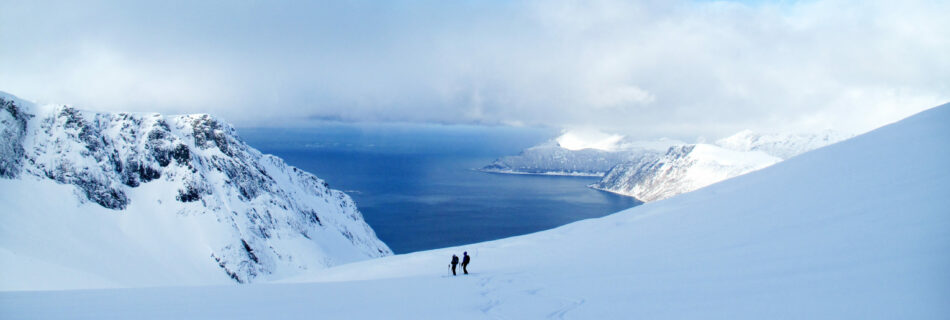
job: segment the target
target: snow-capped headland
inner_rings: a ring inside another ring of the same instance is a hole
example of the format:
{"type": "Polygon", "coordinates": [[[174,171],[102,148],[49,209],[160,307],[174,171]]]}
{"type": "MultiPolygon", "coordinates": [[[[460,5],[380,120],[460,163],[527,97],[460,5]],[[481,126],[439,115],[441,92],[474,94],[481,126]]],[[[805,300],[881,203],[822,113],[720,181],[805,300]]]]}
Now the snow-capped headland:
{"type": "Polygon", "coordinates": [[[61,105],[37,105],[7,94],[0,94],[0,202],[4,203],[0,219],[0,289],[50,289],[242,283],[278,279],[339,264],[389,255],[391,250],[377,238],[347,194],[329,188],[326,182],[273,156],[263,154],[245,144],[229,124],[206,114],[167,116],[158,114],[98,113],[61,105]]]}
{"type": "Polygon", "coordinates": [[[671,139],[649,140],[636,140],[625,136],[594,131],[566,131],[560,136],[543,144],[525,149],[519,155],[502,157],[480,170],[487,172],[513,174],[554,175],[600,177],[600,181],[590,185],[591,188],[633,197],[644,202],[659,200],[690,191],[733,177],[763,168],[807,151],[846,139],[851,135],[830,131],[813,134],[770,133],[766,134],[745,130],[729,137],[721,139],[712,144],[701,143],[691,144],[671,139]]]}
{"type": "Polygon", "coordinates": [[[683,144],[679,141],[668,139],[652,141],[636,141],[620,135],[603,133],[595,131],[581,131],[576,130],[565,132],[548,142],[525,149],[518,155],[499,158],[480,170],[487,172],[514,174],[527,174],[602,177],[617,164],[634,161],[642,161],[656,158],[672,146],[683,144]]]}

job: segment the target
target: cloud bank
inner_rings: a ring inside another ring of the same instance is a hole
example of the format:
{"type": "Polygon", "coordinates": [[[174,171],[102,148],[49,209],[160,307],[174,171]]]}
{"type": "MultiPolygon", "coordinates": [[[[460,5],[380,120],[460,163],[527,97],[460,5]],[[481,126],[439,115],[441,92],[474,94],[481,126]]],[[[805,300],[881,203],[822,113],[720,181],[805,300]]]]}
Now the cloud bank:
{"type": "Polygon", "coordinates": [[[60,2],[29,1],[2,4],[0,21],[0,89],[40,102],[62,102],[104,110],[214,113],[243,126],[272,126],[309,119],[532,125],[566,128],[592,128],[641,136],[716,137],[743,129],[800,131],[826,129],[862,132],[950,100],[950,5],[942,1],[789,1],[775,2],[671,1],[553,1],[502,2],[376,1],[279,2],[258,1],[204,2],[181,1],[135,2],[122,1],[60,2]]]}

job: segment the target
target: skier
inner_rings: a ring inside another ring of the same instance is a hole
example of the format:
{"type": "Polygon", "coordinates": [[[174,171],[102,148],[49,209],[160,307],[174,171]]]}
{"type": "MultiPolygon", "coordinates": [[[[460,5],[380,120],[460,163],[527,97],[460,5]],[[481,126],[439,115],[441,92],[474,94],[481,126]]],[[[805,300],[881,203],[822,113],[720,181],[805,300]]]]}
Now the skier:
{"type": "Polygon", "coordinates": [[[453,276],[457,275],[456,274],[456,266],[459,262],[457,255],[453,254],[453,256],[451,262],[451,268],[453,276]]]}
{"type": "Polygon", "coordinates": [[[463,269],[464,274],[468,274],[467,269],[467,265],[468,265],[470,261],[470,256],[466,253],[468,252],[463,252],[463,256],[464,256],[461,264],[463,269]]]}

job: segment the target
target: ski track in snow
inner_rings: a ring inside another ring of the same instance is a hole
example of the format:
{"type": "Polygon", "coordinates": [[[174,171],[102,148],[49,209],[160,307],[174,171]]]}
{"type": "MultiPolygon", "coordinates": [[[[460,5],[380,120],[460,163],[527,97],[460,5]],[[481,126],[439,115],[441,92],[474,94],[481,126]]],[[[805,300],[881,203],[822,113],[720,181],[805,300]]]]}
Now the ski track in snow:
{"type": "Polygon", "coordinates": [[[585,303],[585,299],[573,299],[563,298],[566,302],[564,306],[553,313],[549,314],[547,318],[552,319],[565,319],[565,315],[569,312],[579,307],[585,303]]]}
{"type": "Polygon", "coordinates": [[[493,295],[493,292],[499,289],[488,285],[493,281],[493,277],[487,276],[479,280],[478,284],[480,288],[479,295],[483,298],[488,300],[481,309],[481,312],[493,319],[506,319],[495,312],[495,308],[501,304],[499,297],[493,295]]]}
{"type": "Polygon", "coordinates": [[[518,304],[505,303],[504,297],[518,296],[520,300],[525,300],[530,305],[549,305],[550,307],[543,308],[534,315],[542,315],[547,319],[565,319],[568,313],[583,305],[587,301],[582,298],[573,298],[550,293],[539,284],[533,281],[526,280],[528,277],[523,273],[516,273],[512,274],[503,274],[491,276],[487,275],[476,275],[479,295],[484,299],[479,310],[491,319],[518,319],[523,317],[509,316],[508,308],[520,309],[518,304]]]}

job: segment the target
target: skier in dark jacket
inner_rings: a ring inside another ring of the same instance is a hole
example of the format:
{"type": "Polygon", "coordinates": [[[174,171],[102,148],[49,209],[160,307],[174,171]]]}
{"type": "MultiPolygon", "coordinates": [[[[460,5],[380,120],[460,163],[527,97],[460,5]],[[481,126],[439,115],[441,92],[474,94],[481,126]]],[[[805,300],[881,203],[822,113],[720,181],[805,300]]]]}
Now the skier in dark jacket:
{"type": "Polygon", "coordinates": [[[470,256],[466,253],[468,252],[463,252],[463,256],[464,256],[461,264],[463,269],[464,274],[468,274],[467,269],[467,265],[468,265],[470,261],[470,256]]]}
{"type": "Polygon", "coordinates": [[[451,262],[451,268],[453,276],[456,275],[456,266],[459,262],[459,260],[457,256],[453,254],[453,256],[451,262]]]}

